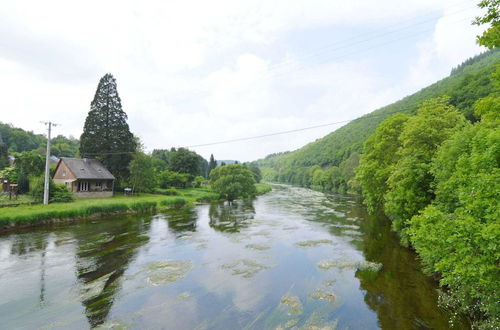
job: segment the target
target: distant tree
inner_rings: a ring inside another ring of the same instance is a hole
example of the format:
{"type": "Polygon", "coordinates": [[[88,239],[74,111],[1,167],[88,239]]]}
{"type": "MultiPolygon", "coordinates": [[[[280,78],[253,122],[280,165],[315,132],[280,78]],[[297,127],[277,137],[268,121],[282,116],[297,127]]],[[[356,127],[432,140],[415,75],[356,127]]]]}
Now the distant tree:
{"type": "Polygon", "coordinates": [[[91,103],[91,108],[86,119],[83,132],[80,139],[80,153],[81,157],[95,158],[101,161],[108,169],[113,174],[121,181],[125,182],[128,178],[129,174],[128,166],[136,149],[136,141],[127,124],[127,115],[122,109],[121,101],[117,91],[116,79],[109,73],[100,79],[93,101],[91,103]]]}
{"type": "Polygon", "coordinates": [[[129,183],[132,187],[133,191],[140,192],[148,191],[154,188],[156,184],[156,178],[151,157],[147,155],[142,152],[138,152],[134,154],[134,155],[129,165],[130,176],[129,179],[129,183]]]}
{"type": "Polygon", "coordinates": [[[210,181],[212,189],[218,193],[224,198],[230,202],[238,198],[243,198],[253,196],[256,194],[255,181],[252,172],[243,166],[238,164],[227,165],[218,167],[213,170],[210,175],[210,181]]]}
{"type": "Polygon", "coordinates": [[[189,182],[190,180],[190,175],[187,173],[182,173],[174,172],[166,170],[159,173],[157,177],[160,188],[171,188],[169,187],[185,188],[189,182]]]}
{"type": "Polygon", "coordinates": [[[223,160],[220,165],[221,166],[225,166],[226,164],[223,160]]]}
{"type": "MultiPolygon", "coordinates": [[[[79,140],[72,137],[68,138],[62,135],[59,135],[51,140],[51,154],[57,157],[76,157],[78,153],[79,149],[79,140]]],[[[45,149],[46,143],[41,146],[45,149]]]]}
{"type": "Polygon", "coordinates": [[[3,141],[1,133],[0,134],[0,170],[1,170],[9,165],[8,153],[8,149],[7,145],[3,141]]]}
{"type": "Polygon", "coordinates": [[[247,166],[249,167],[248,168],[252,173],[256,182],[258,183],[260,182],[262,178],[262,174],[260,169],[257,165],[251,164],[247,166]]]}
{"type": "Polygon", "coordinates": [[[213,155],[214,154],[211,154],[210,159],[208,165],[208,176],[212,170],[217,167],[217,163],[213,155]]]}
{"type": "Polygon", "coordinates": [[[190,181],[196,176],[200,174],[201,165],[200,162],[200,156],[194,152],[191,151],[185,148],[179,148],[177,151],[171,152],[168,168],[171,171],[181,173],[186,173],[190,175],[190,181]]]}
{"type": "Polygon", "coordinates": [[[480,45],[488,47],[490,49],[500,46],[500,0],[483,0],[479,2],[478,6],[483,9],[486,8],[487,12],[482,16],[477,17],[473,23],[477,25],[490,24],[490,26],[481,36],[477,36],[477,41],[480,45]]]}

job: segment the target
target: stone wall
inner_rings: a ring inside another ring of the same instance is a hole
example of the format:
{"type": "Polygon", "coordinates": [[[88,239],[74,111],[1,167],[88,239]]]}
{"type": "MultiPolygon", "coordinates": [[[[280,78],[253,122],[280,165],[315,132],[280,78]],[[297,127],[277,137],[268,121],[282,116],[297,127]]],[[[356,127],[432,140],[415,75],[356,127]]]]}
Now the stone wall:
{"type": "Polygon", "coordinates": [[[102,198],[111,197],[113,196],[113,192],[111,191],[103,191],[101,192],[78,192],[74,193],[77,198],[102,198]]]}

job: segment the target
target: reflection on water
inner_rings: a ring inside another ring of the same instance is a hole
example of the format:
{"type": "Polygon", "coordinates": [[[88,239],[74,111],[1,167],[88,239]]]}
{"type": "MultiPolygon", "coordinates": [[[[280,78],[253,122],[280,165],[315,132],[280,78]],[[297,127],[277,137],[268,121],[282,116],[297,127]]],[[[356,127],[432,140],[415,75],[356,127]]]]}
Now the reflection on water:
{"type": "MultiPolygon", "coordinates": [[[[435,282],[422,274],[413,254],[400,246],[385,220],[370,217],[354,199],[344,196],[330,196],[304,189],[277,185],[272,192],[251,201],[238,201],[231,204],[215,204],[170,211],[153,216],[115,216],[97,221],[86,221],[13,234],[0,236],[0,317],[2,328],[103,328],[234,329],[343,328],[358,329],[444,329],[449,327],[447,311],[438,309],[435,282]]],[[[456,328],[466,328],[466,324],[458,324],[456,328]]]]}
{"type": "Polygon", "coordinates": [[[250,224],[249,220],[253,219],[255,214],[255,209],[251,200],[247,200],[243,201],[234,201],[230,203],[214,203],[210,205],[209,212],[210,226],[217,231],[233,233],[239,232],[241,229],[246,228],[250,224]]]}

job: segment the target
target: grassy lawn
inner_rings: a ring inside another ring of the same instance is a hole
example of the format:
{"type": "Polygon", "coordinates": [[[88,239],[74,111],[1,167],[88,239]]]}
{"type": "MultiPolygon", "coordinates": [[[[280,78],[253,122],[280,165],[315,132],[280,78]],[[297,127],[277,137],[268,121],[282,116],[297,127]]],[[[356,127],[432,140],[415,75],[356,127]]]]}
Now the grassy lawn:
{"type": "MultiPolygon", "coordinates": [[[[151,211],[158,208],[175,207],[180,207],[187,203],[200,202],[207,202],[218,199],[218,195],[206,187],[199,188],[179,189],[173,190],[175,195],[149,194],[142,194],[131,196],[124,196],[118,192],[114,197],[108,198],[98,198],[76,199],[76,201],[69,203],[55,203],[47,205],[38,204],[34,205],[20,205],[16,207],[6,207],[0,208],[0,231],[4,228],[20,226],[30,226],[51,223],[59,220],[72,218],[87,217],[94,214],[132,211],[133,212],[144,212],[151,211]]],[[[258,184],[257,188],[259,195],[269,191],[271,186],[264,184],[258,184]]],[[[169,193],[172,193],[172,189],[169,189],[169,193]]]]}

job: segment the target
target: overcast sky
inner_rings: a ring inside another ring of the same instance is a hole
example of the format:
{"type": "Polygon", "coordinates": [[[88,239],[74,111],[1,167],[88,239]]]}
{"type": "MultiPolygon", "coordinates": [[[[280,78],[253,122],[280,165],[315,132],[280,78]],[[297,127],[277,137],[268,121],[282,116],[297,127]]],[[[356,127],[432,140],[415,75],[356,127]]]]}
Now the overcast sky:
{"type": "MultiPolygon", "coordinates": [[[[258,135],[351,119],[393,102],[448,75],[451,67],[484,50],[475,45],[475,37],[482,29],[471,25],[472,18],[480,13],[473,1],[441,0],[336,0],[188,1],[34,1],[0,0],[0,121],[42,134],[45,128],[38,122],[50,120],[61,124],[53,133],[79,137],[100,77],[109,72],[117,78],[118,90],[132,132],[141,138],[147,149],[187,146],[258,135]]],[[[274,152],[293,150],[327,134],[341,125],[242,142],[191,148],[207,159],[212,152],[217,159],[253,160],[274,152]]]]}

